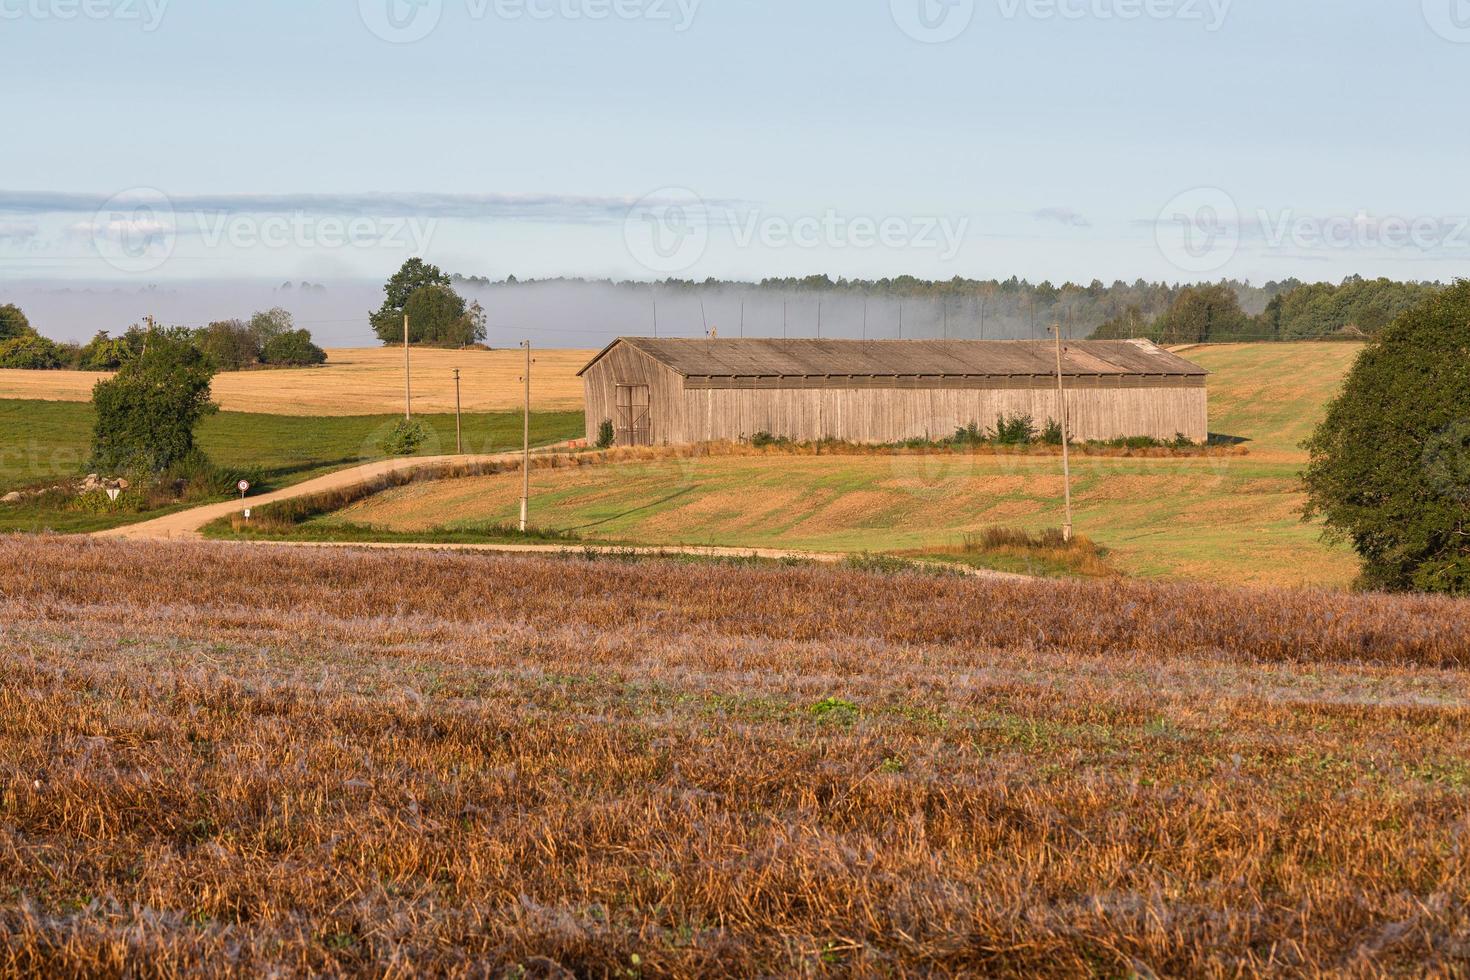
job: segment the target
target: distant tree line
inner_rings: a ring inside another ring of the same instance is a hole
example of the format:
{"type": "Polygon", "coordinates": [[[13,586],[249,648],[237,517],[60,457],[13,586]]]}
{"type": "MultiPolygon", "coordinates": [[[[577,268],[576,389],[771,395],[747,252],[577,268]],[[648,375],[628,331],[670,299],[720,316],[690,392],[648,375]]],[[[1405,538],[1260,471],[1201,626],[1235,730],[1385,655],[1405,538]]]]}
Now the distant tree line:
{"type": "MultiPolygon", "coordinates": [[[[670,279],[654,282],[572,279],[522,280],[453,275],[447,283],[483,291],[553,284],[599,285],[632,292],[656,290],[658,295],[738,293],[755,298],[762,294],[840,298],[845,301],[878,300],[888,305],[911,300],[911,336],[937,335],[946,323],[951,337],[1043,337],[1051,323],[1060,323],[1069,337],[1144,337],[1170,343],[1234,340],[1298,340],[1330,337],[1357,338],[1374,336],[1402,312],[1445,287],[1439,284],[1350,277],[1339,284],[1305,283],[1295,278],[1258,285],[1236,279],[1204,284],[1149,282],[1033,283],[1020,278],[927,280],[909,276],[868,280],[825,277],[767,278],[756,284],[715,279],[696,280],[670,279]]],[[[851,301],[834,308],[851,312],[851,301]]]]}
{"type": "MultiPolygon", "coordinates": [[[[220,320],[201,328],[169,327],[169,335],[172,341],[185,341],[197,349],[215,371],[236,371],[259,367],[291,367],[324,364],[328,355],[314,343],[310,331],[295,328],[290,312],[280,308],[255,313],[249,320],[220,320]]],[[[85,344],[54,342],[36,332],[18,306],[0,306],[0,367],[40,370],[69,369],[92,371],[114,371],[142,356],[147,347],[150,332],[135,324],[116,337],[102,330],[85,344]]]]}
{"type": "Polygon", "coordinates": [[[1436,283],[1400,282],[1382,278],[1369,281],[1353,275],[1338,285],[1323,283],[1304,284],[1292,281],[1286,290],[1273,295],[1262,312],[1252,316],[1242,309],[1238,295],[1226,283],[1185,287],[1164,313],[1152,318],[1135,306],[1100,326],[1091,336],[1098,339],[1143,337],[1166,344],[1238,341],[1284,341],[1318,339],[1364,339],[1376,336],[1403,313],[1439,293],[1445,287],[1436,283]]]}

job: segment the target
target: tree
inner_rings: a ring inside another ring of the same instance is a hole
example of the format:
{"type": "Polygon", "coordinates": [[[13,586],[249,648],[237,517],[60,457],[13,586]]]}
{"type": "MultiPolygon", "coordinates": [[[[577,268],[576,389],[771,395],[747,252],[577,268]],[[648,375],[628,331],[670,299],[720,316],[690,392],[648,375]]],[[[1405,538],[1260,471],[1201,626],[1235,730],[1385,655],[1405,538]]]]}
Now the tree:
{"type": "Polygon", "coordinates": [[[306,366],[324,363],[328,359],[325,351],[313,342],[310,332],[304,329],[286,331],[273,337],[265,346],[262,352],[262,362],[272,366],[306,366]]]}
{"type": "Polygon", "coordinates": [[[1241,309],[1235,291],[1222,284],[1211,284],[1186,288],[1154,326],[1158,342],[1166,344],[1196,343],[1240,338],[1251,333],[1251,320],[1241,309]]]}
{"type": "Polygon", "coordinates": [[[62,367],[62,353],[53,342],[35,333],[31,332],[0,341],[0,368],[42,370],[56,369],[62,367]]]}
{"type": "Polygon", "coordinates": [[[1306,445],[1311,459],[1304,477],[1309,499],[1307,517],[1322,516],[1330,537],[1350,541],[1362,560],[1362,584],[1371,588],[1470,594],[1470,282],[1462,281],[1405,312],[1361,353],[1341,392],[1306,445]]]}
{"type": "Polygon", "coordinates": [[[4,341],[35,334],[25,315],[19,307],[13,304],[6,304],[0,307],[0,341],[4,341]]]}
{"type": "Polygon", "coordinates": [[[402,342],[402,315],[411,297],[420,289],[435,286],[447,288],[451,286],[451,278],[435,266],[425,263],[422,259],[415,257],[406,261],[384,286],[385,298],[380,310],[370,315],[370,321],[375,334],[384,343],[402,342]]]}
{"type": "Polygon", "coordinates": [[[403,312],[409,316],[410,328],[409,337],[410,343],[449,347],[463,347],[484,340],[484,314],[477,304],[468,307],[464,299],[447,286],[429,285],[415,291],[408,299],[403,312]]]}
{"type": "Polygon", "coordinates": [[[92,391],[95,410],[92,462],[98,470],[112,472],[139,471],[162,472],[194,451],[194,428],[200,419],[218,409],[210,400],[210,385],[215,368],[185,330],[150,330],[143,354],[123,364],[114,378],[98,382],[92,391]]]}
{"type": "Polygon", "coordinates": [[[130,335],[111,339],[107,331],[99,331],[88,344],[82,347],[79,353],[78,368],[87,371],[110,371],[118,369],[122,364],[136,356],[141,351],[141,346],[136,350],[130,342],[130,335]]]}
{"type": "Polygon", "coordinates": [[[215,321],[202,330],[198,337],[199,346],[219,371],[239,371],[255,365],[261,360],[261,345],[258,332],[241,320],[215,321]]]}
{"type": "Polygon", "coordinates": [[[294,329],[294,322],[291,312],[278,307],[267,311],[258,312],[253,315],[248,325],[258,347],[262,349],[276,337],[294,329]]]}

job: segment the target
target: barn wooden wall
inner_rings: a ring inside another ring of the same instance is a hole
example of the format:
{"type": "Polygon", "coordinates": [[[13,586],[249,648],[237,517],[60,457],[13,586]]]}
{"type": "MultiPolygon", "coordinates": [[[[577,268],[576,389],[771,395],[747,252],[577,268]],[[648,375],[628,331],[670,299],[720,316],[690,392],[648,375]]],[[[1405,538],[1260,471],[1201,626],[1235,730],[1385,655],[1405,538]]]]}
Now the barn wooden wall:
{"type": "MultiPolygon", "coordinates": [[[[958,388],[930,387],[803,387],[797,388],[711,387],[712,381],[690,383],[652,357],[627,344],[617,344],[584,373],[587,439],[595,443],[602,420],[615,418],[617,384],[647,384],[650,390],[652,440],[656,445],[746,439],[761,431],[801,441],[831,437],[857,442],[884,443],[913,438],[942,438],[971,423],[992,429],[999,415],[1030,414],[1039,427],[1059,414],[1056,389],[1041,386],[1043,379],[1017,379],[1017,388],[976,387],[958,388]]],[[[1182,378],[1170,383],[1130,377],[1119,387],[1105,387],[1097,381],[1068,390],[1069,424],[1075,440],[1144,436],[1167,440],[1181,434],[1200,443],[1208,437],[1207,395],[1201,379],[1182,378]]]]}
{"type": "Polygon", "coordinates": [[[683,380],[680,375],[628,344],[617,344],[583,374],[585,403],[586,437],[590,443],[596,443],[602,421],[615,419],[616,387],[620,384],[645,384],[650,388],[650,412],[653,444],[677,444],[685,441],[683,416],[684,400],[683,380]]]}
{"type": "MultiPolygon", "coordinates": [[[[993,428],[999,415],[1030,414],[1040,426],[1059,415],[1057,391],[1040,389],[731,389],[705,388],[684,391],[684,425],[671,427],[679,442],[748,438],[759,431],[803,441],[831,437],[857,442],[895,442],[914,437],[942,438],[973,422],[983,428],[993,428]]],[[[1089,388],[1068,391],[1069,430],[1077,440],[1108,439],[1124,436],[1147,436],[1167,440],[1181,434],[1200,443],[1209,436],[1206,388],[1201,387],[1089,388]]]]}

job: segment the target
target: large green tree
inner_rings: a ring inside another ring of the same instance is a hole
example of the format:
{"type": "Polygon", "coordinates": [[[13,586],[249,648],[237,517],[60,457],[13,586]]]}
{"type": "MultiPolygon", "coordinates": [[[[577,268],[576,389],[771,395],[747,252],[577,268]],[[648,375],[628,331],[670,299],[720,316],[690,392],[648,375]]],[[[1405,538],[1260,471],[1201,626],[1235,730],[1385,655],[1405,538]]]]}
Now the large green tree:
{"type": "Polygon", "coordinates": [[[1311,459],[1304,478],[1309,496],[1308,517],[1323,516],[1329,535],[1351,542],[1363,561],[1362,585],[1378,589],[1470,593],[1470,282],[1462,281],[1403,313],[1361,353],[1341,392],[1307,445],[1311,459]]]}
{"type": "Polygon", "coordinates": [[[1223,284],[1211,284],[1186,288],[1154,326],[1158,341],[1165,344],[1193,343],[1239,339],[1250,333],[1252,321],[1242,310],[1234,290],[1223,284]]]}
{"type": "Polygon", "coordinates": [[[13,304],[0,305],[0,341],[10,340],[35,334],[27,318],[20,308],[13,304]]]}
{"type": "Polygon", "coordinates": [[[446,347],[461,347],[476,343],[484,339],[485,334],[483,313],[477,304],[467,305],[465,300],[449,287],[433,285],[420,288],[409,297],[403,312],[409,316],[410,330],[410,343],[446,347]]]}
{"type": "Polygon", "coordinates": [[[214,367],[209,357],[196,345],[187,330],[153,330],[146,333],[142,354],[124,363],[112,379],[97,382],[92,392],[95,411],[92,463],[100,472],[162,471],[189,456],[194,449],[194,428],[200,419],[218,409],[209,399],[214,367]]]}
{"type": "Polygon", "coordinates": [[[451,284],[451,278],[435,266],[424,262],[421,258],[415,257],[406,261],[384,286],[385,298],[382,306],[377,312],[370,314],[370,321],[375,334],[384,343],[402,342],[402,315],[411,297],[421,289],[433,286],[448,288],[451,284]]]}

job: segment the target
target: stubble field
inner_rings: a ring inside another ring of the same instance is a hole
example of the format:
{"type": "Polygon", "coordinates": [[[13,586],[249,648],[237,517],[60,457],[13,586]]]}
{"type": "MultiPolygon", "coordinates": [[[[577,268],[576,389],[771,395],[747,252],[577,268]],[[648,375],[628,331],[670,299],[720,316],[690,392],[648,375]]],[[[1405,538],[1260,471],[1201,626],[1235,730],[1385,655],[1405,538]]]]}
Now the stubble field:
{"type": "MultiPolygon", "coordinates": [[[[225,411],[293,416],[349,416],[401,412],[404,405],[403,350],[392,347],[330,349],[328,364],[318,368],[228,372],[217,375],[212,386],[214,398],[225,411]]],[[[455,408],[453,369],[461,369],[462,410],[479,413],[519,409],[523,403],[524,352],[518,349],[478,350],[414,349],[411,353],[414,410],[425,413],[452,413],[455,408]]],[[[583,401],[582,381],[575,376],[595,352],[559,349],[533,352],[532,395],[536,411],[581,410],[583,401]]],[[[86,402],[90,400],[93,384],[109,375],[91,372],[0,370],[0,399],[86,402]]]]}
{"type": "Polygon", "coordinates": [[[1109,582],[1007,583],[913,574],[882,577],[841,569],[98,543],[44,538],[2,538],[0,558],[0,974],[136,976],[337,972],[511,976],[896,975],[1455,973],[1470,956],[1470,649],[1470,603],[1109,582]]]}

